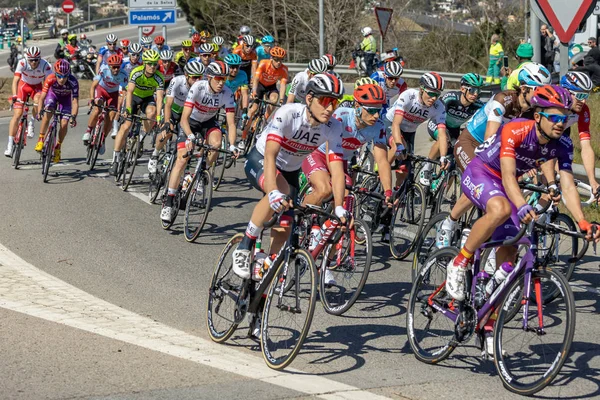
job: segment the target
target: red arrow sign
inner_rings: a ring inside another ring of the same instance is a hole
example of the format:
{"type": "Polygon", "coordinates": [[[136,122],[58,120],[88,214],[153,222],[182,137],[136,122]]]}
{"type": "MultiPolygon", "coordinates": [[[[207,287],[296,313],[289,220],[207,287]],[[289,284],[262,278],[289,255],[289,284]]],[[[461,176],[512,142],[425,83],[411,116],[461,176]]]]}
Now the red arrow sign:
{"type": "Polygon", "coordinates": [[[567,1],[557,0],[536,0],[536,1],[549,23],[554,29],[557,36],[562,43],[567,44],[571,39],[575,33],[579,25],[588,17],[595,7],[596,0],[571,0],[567,1]]]}
{"type": "Polygon", "coordinates": [[[70,13],[74,11],[75,7],[75,5],[73,1],[71,0],[64,0],[61,6],[64,12],[66,13],[70,13]]]}

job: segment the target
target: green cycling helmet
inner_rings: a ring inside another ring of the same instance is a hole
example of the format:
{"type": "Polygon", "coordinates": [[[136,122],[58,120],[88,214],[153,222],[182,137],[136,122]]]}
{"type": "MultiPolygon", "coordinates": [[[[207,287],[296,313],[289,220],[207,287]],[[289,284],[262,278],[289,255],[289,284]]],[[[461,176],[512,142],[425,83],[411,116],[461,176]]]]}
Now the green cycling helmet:
{"type": "Polygon", "coordinates": [[[354,87],[354,89],[355,89],[360,86],[368,84],[378,84],[375,80],[369,77],[364,77],[356,80],[354,87]]]}
{"type": "Polygon", "coordinates": [[[520,58],[530,59],[533,58],[534,52],[533,46],[529,43],[524,43],[519,45],[516,51],[516,55],[520,58]]]}
{"type": "Polygon", "coordinates": [[[466,73],[461,79],[461,86],[468,86],[478,88],[483,86],[484,82],[483,78],[479,75],[475,73],[466,73]]]}
{"type": "Polygon", "coordinates": [[[154,50],[147,50],[147,51],[143,53],[142,58],[143,62],[146,63],[158,63],[160,56],[158,52],[154,50]]]}

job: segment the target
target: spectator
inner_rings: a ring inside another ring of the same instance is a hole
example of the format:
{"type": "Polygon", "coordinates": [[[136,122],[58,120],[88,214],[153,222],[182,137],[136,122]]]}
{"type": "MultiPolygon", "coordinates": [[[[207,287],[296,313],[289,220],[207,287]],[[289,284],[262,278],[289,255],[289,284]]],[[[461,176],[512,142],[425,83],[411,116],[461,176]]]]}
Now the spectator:
{"type": "Polygon", "coordinates": [[[590,37],[588,40],[588,44],[591,49],[587,53],[583,60],[583,67],[578,67],[577,70],[579,71],[586,72],[589,74],[594,86],[600,86],[600,50],[597,45],[597,41],[595,37],[590,37]]]}
{"type": "Polygon", "coordinates": [[[377,49],[376,39],[372,36],[372,29],[369,27],[365,27],[360,30],[363,35],[363,39],[360,44],[360,48],[364,53],[364,59],[366,66],[366,76],[370,76],[373,72],[374,66],[374,60],[377,49]]]}
{"type": "Polygon", "coordinates": [[[500,68],[503,61],[504,51],[502,45],[499,41],[499,34],[493,34],[491,38],[491,44],[489,52],[489,63],[486,80],[486,83],[489,83],[500,84],[500,68]]]}
{"type": "Polygon", "coordinates": [[[503,90],[513,90],[519,86],[518,77],[519,73],[524,65],[531,63],[533,58],[534,52],[533,46],[529,43],[521,43],[518,47],[516,51],[517,59],[519,63],[517,67],[514,71],[509,68],[503,68],[502,71],[503,79],[502,77],[501,88],[503,90]]]}

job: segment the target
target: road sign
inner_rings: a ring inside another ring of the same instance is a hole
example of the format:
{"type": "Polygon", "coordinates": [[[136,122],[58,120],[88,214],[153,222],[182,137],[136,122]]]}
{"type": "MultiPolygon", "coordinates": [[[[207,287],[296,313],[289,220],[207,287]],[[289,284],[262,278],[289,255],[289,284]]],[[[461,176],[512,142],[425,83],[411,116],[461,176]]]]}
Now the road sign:
{"type": "Polygon", "coordinates": [[[143,26],[142,29],[142,33],[144,36],[148,36],[152,35],[152,34],[155,30],[155,26],[143,26]]]}
{"type": "Polygon", "coordinates": [[[176,0],[128,0],[128,5],[130,9],[133,8],[152,9],[157,7],[160,8],[176,8],[177,4],[176,0]]]}
{"type": "Polygon", "coordinates": [[[575,33],[578,27],[593,11],[597,0],[572,0],[568,1],[560,0],[535,0],[546,18],[554,30],[561,43],[568,44],[575,33]]]}
{"type": "Polygon", "coordinates": [[[597,15],[600,15],[600,2],[596,2],[596,3],[593,13],[597,15]]]}
{"type": "Polygon", "coordinates": [[[68,14],[74,11],[75,7],[75,5],[73,1],[71,0],[65,0],[61,5],[63,11],[68,14]]]}
{"type": "Polygon", "coordinates": [[[144,26],[153,25],[172,25],[176,24],[176,11],[173,9],[168,10],[158,9],[152,10],[129,10],[129,25],[140,25],[144,26]]]}
{"type": "Polygon", "coordinates": [[[393,9],[378,7],[374,8],[379,27],[382,37],[385,37],[388,28],[391,21],[391,18],[393,13],[393,9]]]}

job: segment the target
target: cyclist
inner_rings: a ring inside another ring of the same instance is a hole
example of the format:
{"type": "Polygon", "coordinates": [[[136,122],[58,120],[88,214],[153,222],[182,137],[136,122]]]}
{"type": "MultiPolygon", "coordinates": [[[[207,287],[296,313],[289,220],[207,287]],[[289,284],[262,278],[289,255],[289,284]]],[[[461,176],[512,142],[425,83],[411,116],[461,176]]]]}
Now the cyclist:
{"type": "Polygon", "coordinates": [[[257,47],[256,51],[257,55],[257,61],[259,64],[262,60],[271,58],[270,52],[271,48],[275,45],[275,41],[274,37],[270,35],[265,35],[261,41],[261,45],[257,47]]]}
{"type": "Polygon", "coordinates": [[[337,61],[334,55],[330,54],[325,54],[320,57],[327,63],[327,69],[329,73],[333,72],[334,69],[337,64],[337,61]]]}
{"type": "Polygon", "coordinates": [[[334,197],[335,213],[339,218],[345,218],[347,213],[343,206],[345,186],[345,178],[343,168],[343,152],[341,140],[343,130],[342,123],[331,116],[343,94],[343,82],[336,77],[329,74],[317,74],[309,83],[306,104],[286,104],[277,110],[272,121],[260,135],[256,145],[248,155],[245,165],[245,173],[252,186],[266,194],[254,208],[243,239],[233,254],[233,272],[245,280],[250,277],[250,263],[251,250],[264,224],[274,212],[286,211],[282,217],[282,226],[274,229],[271,234],[272,239],[270,253],[277,253],[290,233],[289,222],[293,215],[289,209],[293,202],[286,200],[286,194],[293,200],[298,189],[301,165],[305,157],[318,148],[321,144],[326,143],[334,197]]]}
{"type": "Polygon", "coordinates": [[[85,33],[81,33],[79,37],[79,42],[81,46],[90,46],[92,43],[91,39],[88,39],[86,34],[85,33]]]}
{"type": "MultiPolygon", "coordinates": [[[[228,67],[223,61],[217,61],[210,64],[205,72],[208,78],[197,82],[190,88],[185,102],[180,121],[180,128],[177,144],[178,153],[176,162],[171,173],[168,185],[168,195],[164,206],[161,211],[160,218],[164,221],[170,222],[173,217],[173,201],[177,193],[182,174],[188,161],[184,156],[194,148],[196,135],[213,147],[220,148],[222,141],[222,132],[217,121],[217,114],[221,108],[225,106],[228,135],[230,146],[230,151],[234,152],[234,158],[237,154],[235,116],[235,103],[233,94],[229,88],[224,85],[229,73],[228,67]]],[[[208,153],[208,165],[213,165],[217,159],[218,153],[213,151],[208,153]]]]}
{"type": "MultiPolygon", "coordinates": [[[[104,127],[105,138],[108,133],[116,116],[116,113],[119,101],[119,89],[127,87],[128,75],[121,67],[122,63],[120,56],[113,54],[101,68],[99,74],[94,77],[90,90],[90,96],[93,104],[112,108],[108,115],[108,119],[104,123],[104,127]]],[[[87,146],[90,139],[92,130],[95,128],[101,110],[97,107],[93,107],[90,114],[86,131],[82,138],[84,146],[87,146]]],[[[105,146],[103,141],[99,150],[99,154],[104,154],[105,146]]]]}
{"type": "Polygon", "coordinates": [[[204,43],[208,43],[211,36],[210,32],[206,30],[203,30],[199,32],[200,43],[202,44],[204,43]]]}
{"type": "Polygon", "coordinates": [[[159,71],[163,76],[165,81],[165,88],[169,88],[168,87],[171,81],[176,75],[181,75],[181,73],[178,65],[172,61],[174,56],[173,51],[169,50],[164,50],[160,52],[159,71]]]}
{"type": "MultiPolygon", "coordinates": [[[[414,151],[414,137],[418,125],[428,119],[432,119],[437,126],[440,145],[440,160],[443,169],[447,167],[447,136],[445,123],[446,113],[444,105],[439,99],[444,89],[444,80],[437,72],[430,72],[424,74],[420,79],[420,89],[406,89],[388,110],[386,115],[387,121],[384,121],[391,134],[390,143],[390,152],[389,157],[391,162],[393,158],[401,158],[406,148],[411,155],[414,151]]],[[[421,181],[422,185],[428,185],[429,174],[432,167],[432,163],[425,163],[421,172],[421,181]]],[[[405,173],[397,176],[397,187],[403,182],[405,173]]]]}
{"type": "MultiPolygon", "coordinates": [[[[242,61],[238,55],[233,53],[226,56],[224,62],[229,66],[229,76],[225,84],[235,94],[239,89],[241,98],[241,102],[242,120],[244,121],[248,119],[249,92],[248,85],[248,78],[245,73],[246,72],[240,70],[240,66],[242,61]]],[[[238,149],[243,149],[245,145],[243,139],[238,145],[238,149]]]]}
{"type": "MultiPolygon", "coordinates": [[[[139,111],[145,113],[147,118],[151,120],[155,118],[158,123],[162,122],[161,111],[163,106],[164,86],[164,78],[161,73],[157,70],[159,58],[159,54],[153,50],[148,50],[142,54],[143,65],[135,68],[131,72],[128,83],[125,101],[126,109],[126,120],[121,126],[115,139],[113,161],[108,173],[114,176],[117,170],[118,164],[122,156],[121,150],[125,144],[126,138],[133,121],[132,115],[137,115],[139,111]],[[156,92],[156,100],[154,96],[156,92]]],[[[151,128],[149,121],[144,121],[145,132],[149,132],[151,128]]]]}
{"type": "Polygon", "coordinates": [[[119,42],[123,57],[123,59],[124,59],[129,56],[129,47],[131,43],[130,40],[126,39],[123,39],[119,42]]]}
{"type": "Polygon", "coordinates": [[[173,78],[170,83],[166,92],[166,100],[164,110],[164,120],[170,124],[170,129],[164,129],[162,134],[157,136],[156,142],[154,144],[154,149],[148,164],[148,171],[152,174],[156,173],[158,161],[158,155],[164,146],[171,137],[173,131],[177,131],[178,129],[183,109],[189,90],[193,84],[201,78],[205,70],[204,66],[199,61],[191,61],[184,66],[184,75],[180,75],[173,78]]]}
{"type": "Polygon", "coordinates": [[[129,51],[129,56],[123,59],[122,68],[124,69],[128,76],[134,68],[142,65],[142,61],[141,56],[143,50],[141,45],[137,43],[131,43],[128,49],[129,51]]]}
{"type": "Polygon", "coordinates": [[[242,36],[242,43],[233,50],[234,53],[238,55],[242,58],[242,64],[240,68],[246,73],[248,77],[254,77],[256,69],[257,63],[257,54],[254,48],[255,40],[253,36],[249,35],[242,36]]]}
{"type": "Polygon", "coordinates": [[[205,69],[213,60],[212,58],[214,49],[211,43],[204,43],[199,46],[199,55],[195,60],[200,62],[204,65],[205,69]]]}
{"type": "MultiPolygon", "coordinates": [[[[525,64],[519,73],[519,87],[515,90],[504,91],[497,94],[491,99],[473,115],[460,135],[455,145],[454,152],[457,167],[463,172],[475,157],[477,152],[485,151],[489,145],[486,141],[496,133],[502,124],[506,123],[520,116],[529,109],[535,88],[541,86],[550,84],[551,80],[549,71],[539,63],[525,64]]],[[[450,214],[441,225],[437,237],[437,247],[447,247],[451,241],[457,220],[471,208],[472,204],[468,197],[463,193],[452,209],[450,214]]]]}
{"type": "Polygon", "coordinates": [[[166,50],[170,50],[170,46],[169,46],[165,43],[165,39],[163,36],[159,35],[154,38],[154,43],[151,48],[156,51],[160,54],[161,52],[166,50]]]}
{"type": "Polygon", "coordinates": [[[152,38],[148,36],[142,36],[140,43],[143,49],[143,52],[150,50],[153,44],[152,38]]]}
{"type": "Polygon", "coordinates": [[[68,29],[61,29],[60,32],[61,37],[59,40],[54,52],[54,56],[56,59],[63,58],[64,58],[64,50],[66,46],[69,42],[68,39],[69,33],[68,29]]]}
{"type": "Polygon", "coordinates": [[[203,41],[198,32],[195,32],[191,37],[192,49],[193,47],[193,52],[198,53],[200,45],[203,44],[203,41]]]}
{"type": "Polygon", "coordinates": [[[108,34],[106,37],[106,46],[101,47],[98,52],[96,66],[96,74],[98,74],[100,69],[101,65],[106,63],[106,61],[111,55],[116,54],[122,56],[122,51],[117,47],[117,43],[118,39],[116,35],[112,34],[108,34]]]}
{"type": "Polygon", "coordinates": [[[251,30],[250,27],[244,25],[240,27],[239,34],[237,38],[237,43],[236,41],[237,46],[232,46],[235,48],[238,46],[242,46],[243,41],[243,37],[251,34],[251,30]]]}
{"type": "Polygon", "coordinates": [[[593,86],[591,79],[585,72],[569,71],[561,78],[560,85],[571,93],[573,103],[572,112],[566,124],[565,135],[570,136],[571,127],[577,122],[582,161],[588,177],[589,183],[594,193],[597,193],[600,186],[595,177],[595,161],[596,157],[591,144],[590,126],[591,120],[591,113],[586,101],[589,96],[593,86]]]}
{"type": "Polygon", "coordinates": [[[183,68],[187,62],[197,57],[198,55],[192,51],[192,40],[184,40],[181,42],[182,50],[175,54],[175,63],[177,63],[180,68],[183,68]]]}
{"type": "Polygon", "coordinates": [[[319,58],[311,60],[308,64],[308,68],[304,71],[300,72],[294,76],[287,97],[287,103],[295,103],[293,102],[305,103],[306,91],[307,86],[310,79],[317,74],[327,72],[327,64],[323,59],[319,58]]]}
{"type": "Polygon", "coordinates": [[[224,60],[226,56],[230,53],[230,50],[225,46],[225,42],[222,36],[214,36],[212,40],[212,43],[218,47],[217,53],[216,56],[219,60],[224,60]]]}
{"type": "MultiPolygon", "coordinates": [[[[573,180],[572,170],[573,146],[571,140],[563,134],[572,104],[571,94],[565,89],[558,86],[545,85],[535,88],[531,101],[534,112],[534,120],[524,119],[517,119],[502,126],[490,139],[487,151],[479,153],[475,159],[467,166],[462,179],[462,190],[476,206],[487,213],[475,222],[466,242],[458,255],[447,266],[446,292],[459,301],[464,300],[465,274],[471,263],[474,251],[491,236],[493,240],[504,240],[517,234],[520,222],[528,223],[537,218],[532,206],[527,203],[518,185],[517,178],[549,159],[557,159],[560,172],[562,191],[568,209],[582,230],[587,232],[587,240],[591,240],[592,225],[584,219],[579,196],[573,180]]],[[[497,265],[507,262],[514,262],[517,251],[515,246],[499,248],[496,253],[497,265]]],[[[599,240],[600,231],[597,231],[594,239],[599,240]]],[[[554,176],[549,176],[551,182],[554,176]]]]}
{"type": "MultiPolygon", "coordinates": [[[[446,129],[449,148],[453,147],[461,132],[461,127],[474,115],[476,111],[485,105],[479,99],[480,92],[484,84],[484,80],[480,75],[473,73],[467,73],[461,79],[461,86],[460,91],[450,91],[443,95],[440,99],[445,106],[446,114],[446,129]]],[[[429,135],[435,142],[431,148],[429,158],[437,158],[439,153],[438,132],[436,123],[430,119],[427,126],[429,135]]]]}
{"type": "Polygon", "coordinates": [[[392,99],[404,91],[408,88],[406,82],[400,77],[403,73],[403,69],[399,62],[395,61],[391,61],[384,64],[383,70],[374,71],[371,77],[374,80],[386,91],[386,102],[382,111],[382,115],[384,115],[392,102],[392,99]]]}
{"type": "Polygon", "coordinates": [[[71,74],[69,62],[61,58],[55,63],[53,68],[54,72],[46,77],[41,95],[38,101],[37,115],[42,115],[42,109],[46,111],[42,116],[39,139],[34,151],[40,152],[43,150],[44,138],[49,126],[54,111],[61,105],[63,114],[72,114],[71,118],[64,116],[60,120],[59,136],[54,151],[54,156],[53,163],[59,163],[61,156],[61,145],[66,137],[69,121],[71,127],[76,127],[76,119],[78,112],[78,101],[79,87],[78,82],[75,76],[71,74]]]}
{"type": "MultiPolygon", "coordinates": [[[[14,140],[18,127],[18,122],[22,116],[23,112],[23,106],[22,102],[26,102],[30,97],[34,103],[39,103],[40,94],[42,90],[44,81],[52,72],[52,68],[46,60],[42,59],[40,49],[34,45],[24,51],[25,58],[19,61],[15,70],[12,86],[12,90],[13,116],[10,122],[8,142],[4,155],[11,158],[14,140]]],[[[35,128],[34,123],[35,120],[34,115],[30,115],[30,119],[27,124],[27,133],[28,137],[33,137],[35,128]]]]}

